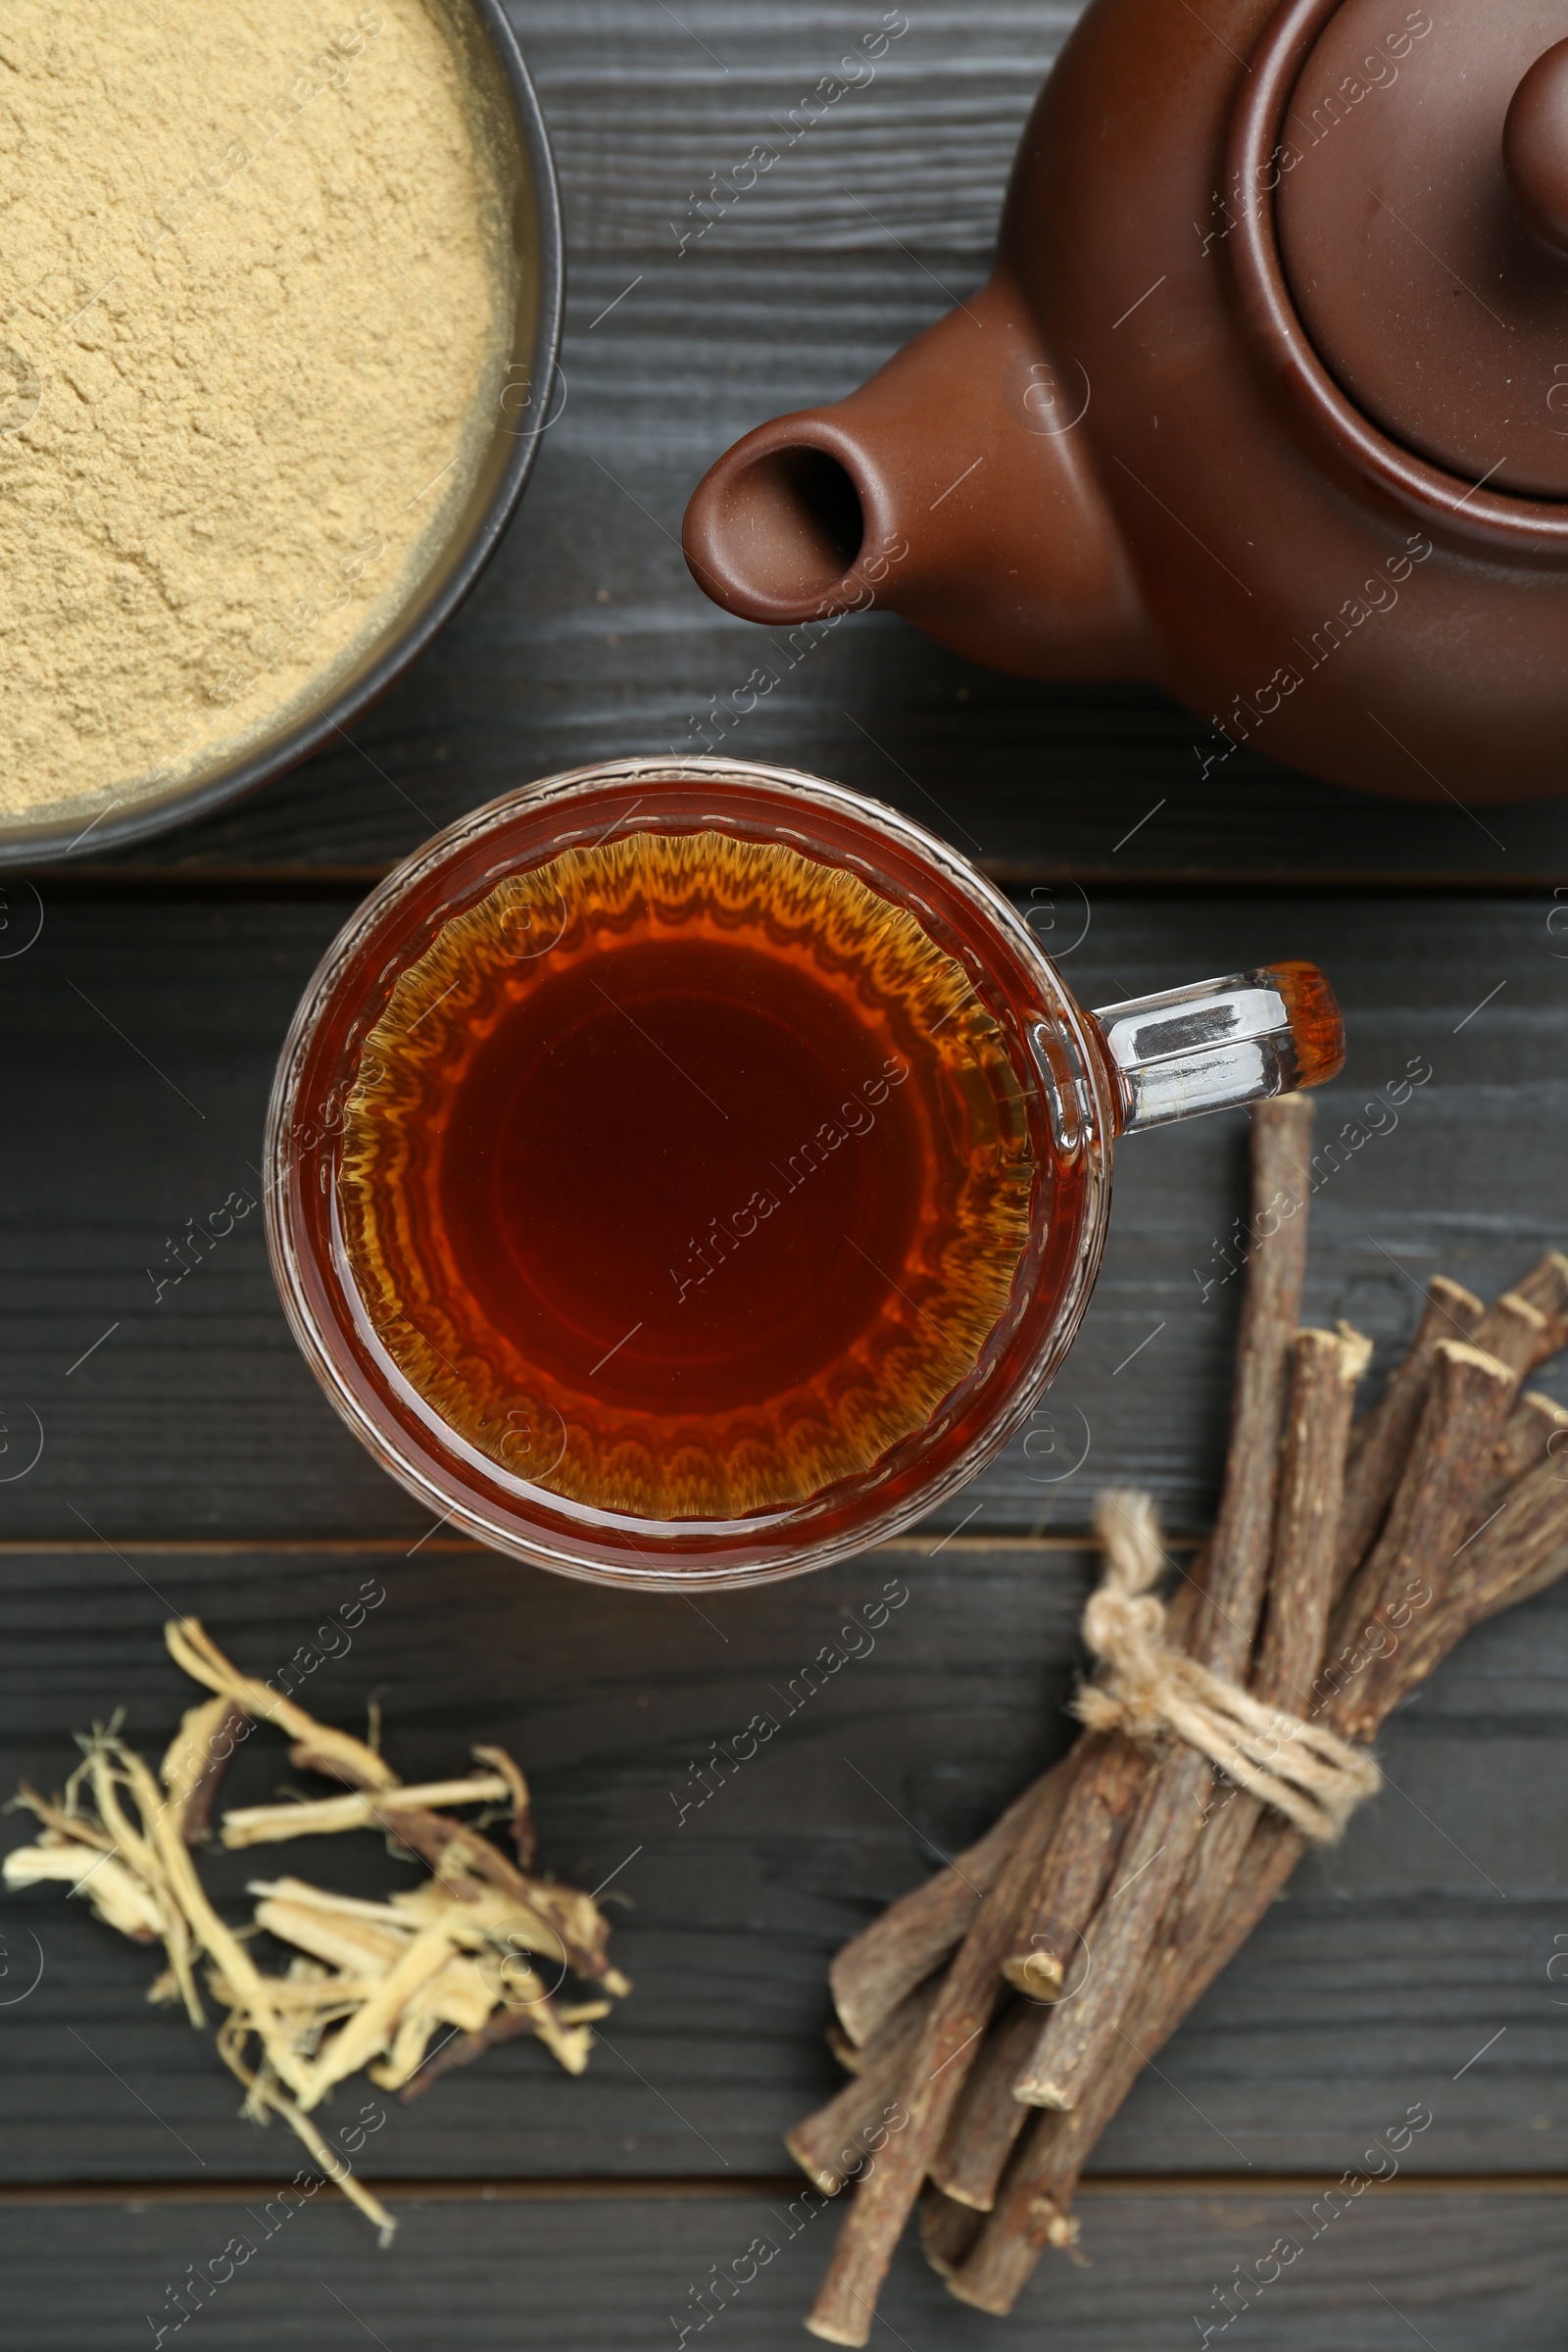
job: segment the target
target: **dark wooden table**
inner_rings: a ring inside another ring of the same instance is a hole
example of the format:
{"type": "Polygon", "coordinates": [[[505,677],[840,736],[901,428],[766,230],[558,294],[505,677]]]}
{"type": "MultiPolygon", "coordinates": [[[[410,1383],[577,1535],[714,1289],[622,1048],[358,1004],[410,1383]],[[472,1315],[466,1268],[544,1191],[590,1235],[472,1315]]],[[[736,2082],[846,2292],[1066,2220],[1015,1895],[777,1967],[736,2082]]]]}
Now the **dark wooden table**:
{"type": "MultiPolygon", "coordinates": [[[[146,1269],[231,1192],[255,1198],[266,1087],[290,1010],[318,956],[368,882],[435,827],[513,783],[601,757],[697,746],[696,721],[753,663],[755,635],[703,601],[676,545],[687,490],[731,437],[784,407],[838,396],[981,277],[1011,146],[1074,9],[1069,0],[918,0],[875,75],[683,257],[692,194],[744,156],[882,13],[822,0],[513,0],[557,143],[571,255],[563,400],[517,525],[467,610],[347,746],[227,814],[117,859],[6,890],[2,1436],[15,1471],[0,1488],[0,1777],[60,1785],[78,1730],[124,1704],[128,1737],[156,1753],[186,1700],[160,1627],[192,1609],[250,1670],[270,1675],[367,1581],[386,1595],[310,1692],[316,1710],[356,1727],[373,1695],[405,1775],[444,1774],[479,1739],[514,1747],[533,1777],[549,1864],[590,1886],[618,1870],[617,1948],[638,1988],[580,2082],[516,2043],[390,2117],[367,2164],[404,2215],[394,2253],[324,2192],[188,2324],[213,2347],[384,2345],[386,2352],[632,2352],[677,2341],[701,2282],[740,2254],[792,2187],[779,2134],[835,2078],[822,2041],[829,1953],[1064,1744],[1093,1490],[1112,1478],[1150,1486],[1180,1532],[1213,1509],[1236,1288],[1201,1289],[1241,1200],[1245,1126],[1225,1116],[1127,1148],[1106,1272],[1049,1422],[908,1545],[754,1597],[636,1600],[535,1575],[440,1535],[357,1448],[317,1393],[282,1325],[255,1214],[160,1304],[146,1269]],[[910,1593],[882,1635],[705,1808],[679,1820],[692,1763],[765,1701],[890,1575],[910,1593]]],[[[1191,2343],[1221,2286],[1416,2100],[1435,2115],[1401,2177],[1328,2227],[1238,2328],[1252,2347],[1561,2347],[1568,2300],[1568,1594],[1550,1594],[1476,1636],[1386,1734],[1390,1788],[1283,1903],[1137,2090],[1102,2147],[1083,2209],[1090,2271],[1048,2258],[1013,2322],[984,2321],[902,2256],[875,2334],[914,2349],[1191,2343]]],[[[1314,1200],[1310,1308],[1399,1347],[1432,1269],[1494,1291],[1567,1232],[1568,806],[1468,812],[1363,801],[1240,756],[1201,782],[1193,721],[1150,691],[1036,687],[971,669],[882,615],[840,627],[726,740],[738,754],[820,770],[908,808],[1017,887],[1089,1004],[1287,954],[1319,958],[1345,1001],[1351,1058],[1319,1113],[1334,1128],[1419,1053],[1434,1078],[1314,1200]]],[[[151,1962],[47,1888],[5,1903],[0,2017],[6,2341],[95,2352],[156,2340],[170,2284],[219,2252],[297,2162],[293,2141],[247,2127],[208,2040],[144,1999],[151,1962]]],[[[710,2325],[715,2345],[792,2346],[827,2247],[822,2219],[710,2325]]],[[[373,1839],[345,1840],[341,1869],[370,1894],[392,1867],[373,1839]]],[[[287,1770],[258,1751],[230,1786],[255,1800],[287,1770]]],[[[239,1897],[243,1855],[207,1865],[239,1897]]]]}

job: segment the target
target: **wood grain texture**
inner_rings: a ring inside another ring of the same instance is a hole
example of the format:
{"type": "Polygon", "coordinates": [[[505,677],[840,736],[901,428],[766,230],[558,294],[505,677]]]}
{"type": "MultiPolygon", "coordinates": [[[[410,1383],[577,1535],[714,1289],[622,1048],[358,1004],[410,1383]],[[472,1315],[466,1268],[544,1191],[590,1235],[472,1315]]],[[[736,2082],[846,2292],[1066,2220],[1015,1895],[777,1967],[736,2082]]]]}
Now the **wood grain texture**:
{"type": "MultiPolygon", "coordinates": [[[[1063,1749],[1089,1554],[1019,1532],[1082,1529],[1100,1484],[1147,1485],[1178,1530],[1209,1522],[1221,1466],[1238,1290],[1226,1250],[1245,1200],[1245,1122],[1231,1116],[1136,1140],[1121,1155],[1106,1268],[1072,1362],[1036,1424],[919,1544],[758,1595],[638,1601],[534,1575],[439,1536],[340,1429],[292,1348],[268,1276],[257,1211],[157,1304],[167,1244],[255,1178],[270,1065],[307,976],[366,882],[462,811],[529,778],[598,759],[702,744],[820,771],[895,803],[1019,886],[1041,939],[1090,1004],[1296,953],[1325,963],[1350,1022],[1348,1076],[1321,1098],[1307,1315],[1349,1318],[1378,1341],[1375,1394],[1440,1267],[1490,1298],[1563,1238],[1568,808],[1417,808],[1320,786],[1242,751],[1204,782],[1198,722],[1148,688],[1029,685],[970,667],[881,613],[836,626],[802,661],[701,597],[676,544],[691,486],[733,438],[780,410],[838,398],[983,278],[1010,155],[1039,80],[1078,12],[1071,0],[939,0],[738,205],[678,253],[711,190],[884,16],[841,0],[508,0],[551,120],[566,211],[571,294],[555,416],[520,517],[472,601],[345,744],[233,810],[107,862],[0,888],[0,985],[9,1079],[0,1147],[0,1780],[58,1783],[74,1762],[69,1734],[125,1702],[131,1738],[156,1750],[187,1696],[158,1639],[164,1616],[194,1608],[244,1663],[273,1674],[368,1581],[386,1590],[346,1657],[310,1677],[308,1703],[354,1726],[375,1695],[406,1773],[445,1772],[486,1738],[515,1748],[534,1780],[549,1867],[629,1897],[614,1939],[638,1989],[580,2083],[515,2043],[387,2119],[373,2173],[458,2191],[412,2204],[394,2256],[323,2193],[200,2315],[201,2341],[244,2347],[637,2347],[677,2341],[693,2289],[773,2225],[784,2129],[840,2080],[824,2048],[829,1954],[1063,1749]],[[769,1705],[781,1728],[761,1754],[682,1823],[697,1762],[769,1705]],[[860,1604],[892,1578],[909,1591],[869,1653],[822,1670],[860,1604]],[[743,722],[722,712],[759,662],[779,684],[743,722]],[[549,2179],[595,2180],[600,2195],[520,2201],[549,2179]],[[1394,1109],[1412,1054],[1433,1074],[1394,1109]]],[[[1337,1851],[1313,1860],[1115,2119],[1083,2204],[1091,2272],[1046,2263],[1015,2320],[1000,2327],[955,2305],[906,2249],[884,2309],[906,2345],[1134,2352],[1190,2339],[1237,2262],[1254,2263],[1315,2194],[1271,2176],[1345,2168],[1416,2099],[1433,2108],[1417,2179],[1360,2200],[1246,2317],[1257,2352],[1379,2352],[1421,2335],[1434,2352],[1545,2352],[1561,2343],[1568,2142],[1557,1942],[1568,1886],[1568,1594],[1551,1593],[1475,1634],[1385,1735],[1389,1788],[1337,1851]]],[[[0,1907],[0,2175],[199,2194],[191,2206],[0,2206],[11,2333],[40,2352],[150,2342],[169,2283],[251,2224],[211,2196],[295,2171],[293,2146],[248,2128],[207,2043],[144,1999],[151,1958],[41,1889],[0,1907]]],[[[758,2352],[794,2343],[827,2248],[813,2223],[711,2327],[758,2352]]],[[[241,1754],[228,1800],[264,1799],[294,1776],[271,1741],[241,1754]]],[[[334,1848],[331,1871],[373,1893],[400,1869],[369,1837],[334,1848]]],[[[207,1863],[236,1918],[254,1857],[207,1863]]],[[[276,1866],[325,1870],[310,1846],[276,1866]]]]}
{"type": "MultiPolygon", "coordinates": [[[[685,2343],[793,2352],[833,2216],[813,2221],[779,2197],[405,2203],[394,2252],[379,2255],[362,2221],[322,2194],[284,2223],[255,2200],[182,2208],[0,2211],[0,2246],[12,2313],[27,2312],[27,2352],[101,2352],[153,2342],[147,2315],[168,2314],[167,2290],[193,2266],[220,2261],[231,2239],[256,2248],[172,2343],[196,2342],[240,2352],[378,2342],[393,2352],[641,2352],[685,2343]],[[778,2250],[750,2257],[755,2240],[778,2250]]],[[[902,2253],[882,2302],[888,2327],[906,2345],[1002,2352],[1159,2352],[1197,2339],[1194,2315],[1216,2316],[1214,2292],[1289,2235],[1302,2252],[1237,2324],[1241,2339],[1260,2352],[1398,2352],[1421,2338],[1437,2352],[1559,2352],[1567,2275],[1560,2195],[1521,2193],[1368,2194],[1311,2238],[1312,2200],[1327,2184],[1305,2182],[1245,2194],[1110,2195],[1085,2203],[1085,2238],[1094,2268],[1047,2260],[1010,2322],[996,2322],[955,2305],[910,2248],[902,2253]]]]}
{"type": "MultiPolygon", "coordinates": [[[[636,1984],[583,2080],[568,2082],[534,2045],[511,2044],[389,2116],[374,2161],[383,2176],[779,2175],[783,2132],[842,2080],[826,2052],[828,1956],[891,1898],[967,1841],[1069,1738],[1077,1621],[1096,1562],[1066,1547],[949,1543],[933,1554],[903,1548],[754,1595],[640,1599],[572,1585],[434,1540],[416,1553],[87,1550],[0,1557],[0,1781],[58,1786],[75,1758],[69,1733],[127,1705],[126,1736],[156,1753],[190,1694],[161,1646],[165,1616],[192,1609],[239,1664],[274,1677],[366,1584],[385,1589],[344,1655],[307,1676],[304,1703],[354,1730],[378,1696],[390,1757],[411,1778],[449,1772],[477,1740],[505,1743],[530,1773],[548,1867],[590,1888],[614,1876],[613,1951],[636,1984]],[[761,1710],[779,1730],[704,1801],[694,1769],[761,1710]],[[889,1587],[908,1593],[871,1642],[863,1605],[889,1587]]],[[[1568,1595],[1558,1590],[1476,1632],[1384,1738],[1390,1788],[1355,1820],[1343,1847],[1307,1863],[1253,1940],[1139,2085],[1097,2156],[1113,2173],[1340,2170],[1417,2098],[1438,2116],[1408,2163],[1436,2173],[1568,2171],[1568,2106],[1560,2092],[1561,1987],[1549,1977],[1568,1881],[1568,1595]]],[[[35,1991],[0,2004],[0,2172],[14,2180],[205,2180],[290,2173],[293,2143],[248,2127],[208,2040],[144,1998],[156,1963],[49,1888],[0,1902],[8,1986],[35,1991]]],[[[378,1896],[406,1871],[368,1836],[254,1853],[206,1854],[202,1868],[231,1918],[246,1917],[245,1881],[289,1872],[378,1896]]],[[[269,1733],[235,1758],[225,1801],[256,1802],[300,1780],[269,1733]]],[[[359,2112],[359,2090],[325,2110],[328,2123],[359,2112]]]]}
{"type": "MultiPolygon", "coordinates": [[[[37,1466],[0,1486],[0,1536],[133,1535],[418,1535],[429,1520],[372,1466],[321,1398],[287,1334],[267,1268],[258,1209],[156,1304],[154,1278],[172,1269],[168,1247],[235,1192],[256,1198],[266,1091],[294,1003],[351,902],[89,898],[45,891],[38,942],[0,969],[8,1037],[8,1115],[0,1141],[0,1400],[11,1411],[5,1460],[20,1466],[44,1431],[37,1466]]],[[[1342,995],[1351,1038],[1348,1076],[1320,1095],[1306,1316],[1323,1325],[1344,1314],[1378,1341],[1384,1369],[1409,1336],[1426,1277],[1443,1267],[1490,1297],[1563,1240],[1560,1141],[1568,1089],[1551,1046],[1568,995],[1539,903],[1501,899],[1446,904],[1440,919],[1415,901],[1175,897],[1160,906],[1092,894],[1087,933],[1062,969],[1091,1005],[1298,952],[1319,958],[1342,995]],[[1412,1056],[1434,1075],[1395,1104],[1412,1056]]],[[[1246,1120],[1233,1113],[1130,1139],[1119,1152],[1109,1250],[1083,1333],[1051,1399],[997,1465],[940,1518],[977,1533],[1086,1525],[1096,1486],[1128,1481],[1151,1488],[1175,1528],[1203,1526],[1213,1510],[1228,1407],[1237,1297],[1231,1222],[1244,1208],[1246,1120]]],[[[1531,1384],[1568,1397],[1561,1364],[1531,1384]]]]}
{"type": "Polygon", "coordinates": [[[885,248],[892,233],[920,252],[983,256],[992,244],[1001,190],[1037,88],[1081,11],[1079,0],[1002,0],[979,16],[962,0],[941,0],[910,15],[873,0],[700,0],[671,14],[638,0],[508,0],[508,13],[525,48],[549,120],[571,252],[582,257],[679,251],[678,228],[714,224],[685,260],[736,247],[766,253],[885,248]],[[752,189],[726,196],[722,181],[758,143],[776,153],[752,189]],[[837,98],[820,86],[857,50],[863,58],[880,30],[889,35],[869,76],[862,65],[837,98]],[[694,188],[708,210],[691,209],[694,188]]]}

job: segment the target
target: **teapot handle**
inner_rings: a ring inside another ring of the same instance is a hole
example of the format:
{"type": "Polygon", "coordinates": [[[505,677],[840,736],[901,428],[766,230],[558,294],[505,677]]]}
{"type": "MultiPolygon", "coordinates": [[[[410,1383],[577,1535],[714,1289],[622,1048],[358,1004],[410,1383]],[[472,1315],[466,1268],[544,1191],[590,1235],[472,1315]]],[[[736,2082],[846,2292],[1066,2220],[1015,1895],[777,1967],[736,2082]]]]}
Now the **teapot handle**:
{"type": "Polygon", "coordinates": [[[1090,1016],[1093,1037],[1102,1046],[1121,1135],[1317,1086],[1337,1076],[1345,1060],[1344,1025],[1338,1004],[1324,974],[1308,961],[1290,961],[1098,1008],[1090,1016]]]}

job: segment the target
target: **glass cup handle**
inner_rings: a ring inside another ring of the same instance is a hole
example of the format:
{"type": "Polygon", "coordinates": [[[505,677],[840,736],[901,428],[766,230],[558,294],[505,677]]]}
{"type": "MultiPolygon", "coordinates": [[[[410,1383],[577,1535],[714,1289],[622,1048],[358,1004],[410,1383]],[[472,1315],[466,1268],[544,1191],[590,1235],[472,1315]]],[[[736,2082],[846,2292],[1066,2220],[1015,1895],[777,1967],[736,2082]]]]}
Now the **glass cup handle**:
{"type": "Polygon", "coordinates": [[[1291,961],[1099,1008],[1090,1016],[1104,1049],[1119,1110],[1118,1135],[1314,1087],[1338,1075],[1345,1058],[1344,1026],[1337,1002],[1323,974],[1311,962],[1291,961]]]}

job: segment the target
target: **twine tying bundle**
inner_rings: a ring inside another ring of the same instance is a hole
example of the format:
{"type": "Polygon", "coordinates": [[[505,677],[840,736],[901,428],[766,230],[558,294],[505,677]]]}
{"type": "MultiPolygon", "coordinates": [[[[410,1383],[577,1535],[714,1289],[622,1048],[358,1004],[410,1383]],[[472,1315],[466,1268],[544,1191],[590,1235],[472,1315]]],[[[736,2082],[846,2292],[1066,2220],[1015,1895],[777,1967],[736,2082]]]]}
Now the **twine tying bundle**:
{"type": "Polygon", "coordinates": [[[1204,1753],[1236,1785],[1281,1811],[1309,1838],[1324,1843],[1339,1839],[1354,1808],[1381,1788],[1382,1775],[1373,1758],[1325,1728],[1255,1699],[1235,1683],[1164,1643],[1165,1605],[1152,1591],[1164,1562],[1154,1505],[1143,1493],[1107,1493],[1099,1497],[1094,1519],[1106,1560],[1101,1583],[1086,1605],[1081,1631],[1102,1670],[1075,1699],[1075,1714],[1092,1730],[1117,1730],[1141,1741],[1171,1732],[1204,1753]]]}

